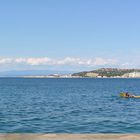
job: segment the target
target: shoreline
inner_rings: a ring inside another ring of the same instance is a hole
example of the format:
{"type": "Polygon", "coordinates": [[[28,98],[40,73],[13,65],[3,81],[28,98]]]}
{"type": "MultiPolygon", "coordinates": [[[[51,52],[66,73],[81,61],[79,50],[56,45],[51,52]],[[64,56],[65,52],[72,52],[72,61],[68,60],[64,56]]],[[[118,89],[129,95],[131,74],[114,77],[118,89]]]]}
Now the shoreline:
{"type": "Polygon", "coordinates": [[[3,134],[1,132],[0,136],[0,140],[119,140],[117,139],[122,140],[136,140],[140,139],[140,134],[17,134],[19,133],[5,134],[7,133],[3,134]]]}
{"type": "Polygon", "coordinates": [[[135,78],[133,77],[128,78],[122,77],[99,77],[101,78],[97,77],[66,77],[68,78],[64,77],[38,77],[34,76],[36,77],[33,76],[29,77],[31,76],[27,77],[22,76],[24,77],[0,77],[1,78],[15,78],[28,79],[140,79],[140,77],[135,78]]]}
{"type": "Polygon", "coordinates": [[[122,77],[100,77],[102,78],[94,77],[0,77],[1,78],[15,78],[28,79],[140,79],[140,77],[128,77],[130,78],[122,77]]]}

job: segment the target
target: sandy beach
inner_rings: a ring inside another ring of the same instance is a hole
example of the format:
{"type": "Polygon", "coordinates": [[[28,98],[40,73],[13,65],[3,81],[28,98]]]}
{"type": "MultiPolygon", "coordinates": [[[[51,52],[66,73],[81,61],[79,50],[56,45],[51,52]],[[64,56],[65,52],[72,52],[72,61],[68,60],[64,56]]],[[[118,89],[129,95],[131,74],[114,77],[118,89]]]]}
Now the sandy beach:
{"type": "Polygon", "coordinates": [[[0,140],[133,140],[131,139],[135,140],[139,140],[140,138],[140,134],[1,134],[0,136],[0,140]]]}

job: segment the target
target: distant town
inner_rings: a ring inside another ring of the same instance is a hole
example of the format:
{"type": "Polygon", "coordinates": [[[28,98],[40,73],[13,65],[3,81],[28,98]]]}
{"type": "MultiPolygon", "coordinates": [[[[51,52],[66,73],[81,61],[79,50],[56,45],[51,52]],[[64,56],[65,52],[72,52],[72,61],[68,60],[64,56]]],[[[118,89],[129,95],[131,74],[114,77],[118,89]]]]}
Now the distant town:
{"type": "Polygon", "coordinates": [[[110,68],[102,68],[100,69],[99,69],[91,71],[86,71],[70,74],[56,74],[44,75],[28,76],[30,75],[26,76],[22,76],[22,77],[27,78],[140,78],[140,69],[126,69],[110,68]]]}

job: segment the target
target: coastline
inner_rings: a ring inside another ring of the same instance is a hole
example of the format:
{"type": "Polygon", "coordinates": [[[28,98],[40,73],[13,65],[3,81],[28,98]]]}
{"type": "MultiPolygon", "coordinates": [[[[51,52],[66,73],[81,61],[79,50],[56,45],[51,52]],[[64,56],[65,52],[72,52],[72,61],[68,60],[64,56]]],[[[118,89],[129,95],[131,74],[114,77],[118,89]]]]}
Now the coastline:
{"type": "Polygon", "coordinates": [[[0,77],[1,78],[12,78],[10,79],[15,78],[17,78],[21,79],[19,78],[24,79],[140,79],[140,77],[135,78],[133,77],[134,78],[130,77],[132,78],[128,77],[130,78],[120,77],[99,77],[101,78],[95,77],[35,77],[37,76],[33,77],[32,76],[30,77],[20,77],[16,76],[18,77],[0,77]]]}
{"type": "Polygon", "coordinates": [[[0,140],[119,140],[117,139],[122,140],[136,140],[140,139],[140,134],[0,134],[0,140]]]}
{"type": "MultiPolygon", "coordinates": [[[[26,78],[24,79],[28,78],[26,79],[31,78],[35,78],[38,79],[36,78],[47,79],[140,79],[140,77],[38,77],[34,76],[36,77],[30,76],[32,77],[8,77],[11,78],[26,78]]],[[[3,78],[5,78],[4,76],[3,78]]]]}

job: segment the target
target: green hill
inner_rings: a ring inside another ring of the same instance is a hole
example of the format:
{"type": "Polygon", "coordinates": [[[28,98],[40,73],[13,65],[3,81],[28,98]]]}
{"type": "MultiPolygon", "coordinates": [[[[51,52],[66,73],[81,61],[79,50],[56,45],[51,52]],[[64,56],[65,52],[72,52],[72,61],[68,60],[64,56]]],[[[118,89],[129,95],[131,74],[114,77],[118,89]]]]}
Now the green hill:
{"type": "Polygon", "coordinates": [[[140,69],[124,69],[110,68],[103,68],[99,69],[90,71],[85,71],[77,73],[72,74],[72,76],[76,76],[87,77],[111,77],[120,76],[120,77],[124,75],[125,74],[135,72],[140,72],[140,69]]]}

